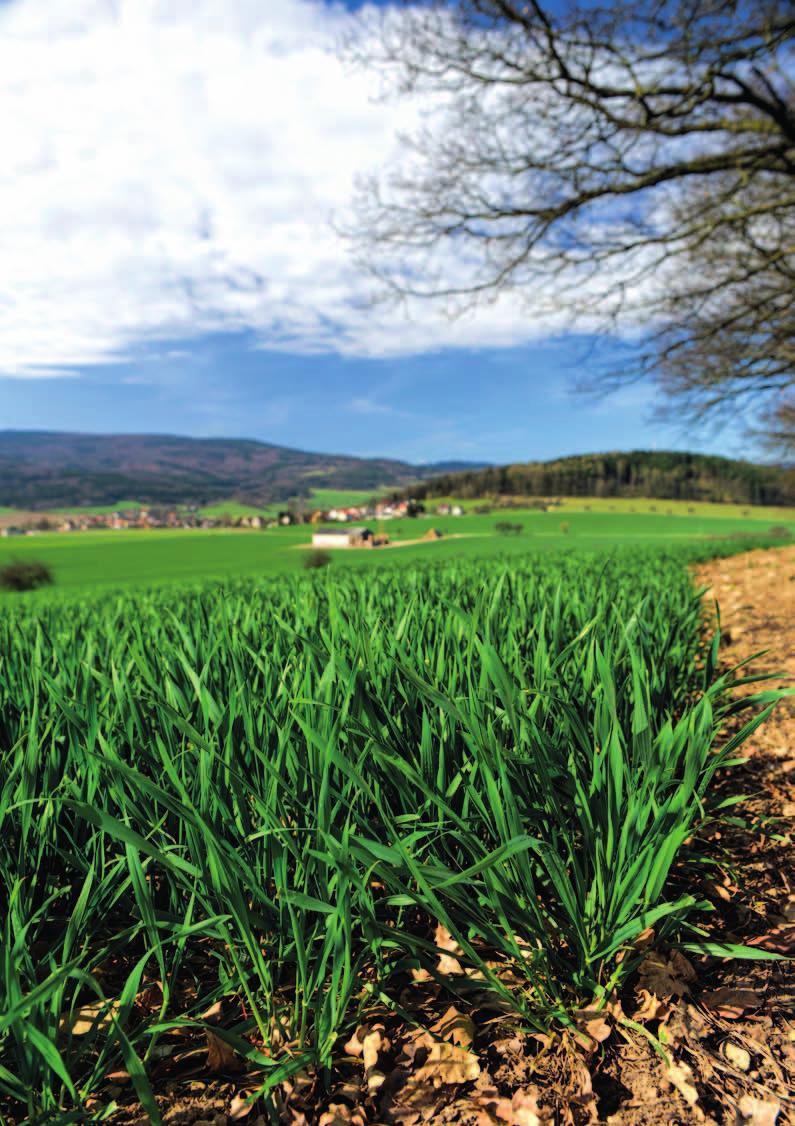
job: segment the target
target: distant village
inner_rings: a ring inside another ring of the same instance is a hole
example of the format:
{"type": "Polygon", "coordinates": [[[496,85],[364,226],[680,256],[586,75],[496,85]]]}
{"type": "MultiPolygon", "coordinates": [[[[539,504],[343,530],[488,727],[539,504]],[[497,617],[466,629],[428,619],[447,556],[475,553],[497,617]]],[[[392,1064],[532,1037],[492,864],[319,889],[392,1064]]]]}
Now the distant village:
{"type": "MultiPolygon", "coordinates": [[[[166,508],[154,506],[100,513],[78,511],[62,516],[46,514],[3,527],[0,532],[3,537],[29,535],[45,532],[67,533],[98,530],[246,528],[255,530],[305,524],[316,526],[329,523],[352,524],[365,519],[383,520],[424,515],[425,505],[412,499],[394,500],[385,499],[366,504],[313,510],[307,502],[297,502],[274,515],[258,514],[236,516],[221,513],[212,517],[202,514],[197,506],[166,508]]],[[[462,516],[465,512],[459,504],[440,503],[434,510],[437,515],[462,516]]]]}

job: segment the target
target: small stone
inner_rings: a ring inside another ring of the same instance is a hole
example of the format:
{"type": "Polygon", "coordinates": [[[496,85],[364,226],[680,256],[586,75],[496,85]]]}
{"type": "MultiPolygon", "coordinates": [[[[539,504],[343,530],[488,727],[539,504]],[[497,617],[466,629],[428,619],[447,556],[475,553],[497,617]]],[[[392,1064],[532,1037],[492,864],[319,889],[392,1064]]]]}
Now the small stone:
{"type": "Polygon", "coordinates": [[[748,1071],[751,1061],[750,1053],[745,1049],[729,1041],[725,1043],[723,1053],[726,1059],[742,1071],[748,1071]]]}

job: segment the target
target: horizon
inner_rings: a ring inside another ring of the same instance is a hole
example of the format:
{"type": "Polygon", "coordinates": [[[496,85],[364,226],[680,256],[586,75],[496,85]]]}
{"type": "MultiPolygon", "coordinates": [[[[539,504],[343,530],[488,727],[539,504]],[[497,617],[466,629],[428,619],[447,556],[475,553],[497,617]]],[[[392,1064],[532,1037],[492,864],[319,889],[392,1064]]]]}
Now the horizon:
{"type": "MultiPolygon", "coordinates": [[[[173,431],[144,431],[66,430],[49,427],[32,427],[28,428],[0,427],[0,439],[4,435],[25,435],[112,439],[119,438],[131,438],[174,439],[201,442],[235,442],[252,443],[296,453],[323,456],[371,460],[406,461],[378,454],[362,456],[343,449],[325,449],[296,445],[286,445],[271,439],[262,439],[241,434],[233,435],[199,435],[173,431]]],[[[735,457],[694,448],[680,449],[661,447],[625,446],[594,448],[572,451],[549,458],[524,457],[513,462],[506,462],[448,457],[442,457],[429,461],[405,462],[413,468],[426,468],[453,463],[461,463],[466,469],[479,467],[498,468],[506,464],[544,463],[572,458],[645,454],[674,455],[715,458],[730,461],[739,461],[762,467],[789,469],[787,461],[745,457],[735,457]]]]}

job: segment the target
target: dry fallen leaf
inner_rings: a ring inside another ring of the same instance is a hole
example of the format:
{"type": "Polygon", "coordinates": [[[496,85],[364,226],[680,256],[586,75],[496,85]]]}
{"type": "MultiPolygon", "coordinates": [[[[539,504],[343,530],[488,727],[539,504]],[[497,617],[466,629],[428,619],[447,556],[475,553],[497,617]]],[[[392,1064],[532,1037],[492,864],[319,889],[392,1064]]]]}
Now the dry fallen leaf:
{"type": "Polygon", "coordinates": [[[468,1047],[473,1043],[475,1031],[474,1023],[470,1017],[461,1013],[451,1005],[443,1016],[430,1027],[430,1031],[442,1039],[450,1040],[459,1046],[468,1047]]]}
{"type": "MultiPolygon", "coordinates": [[[[74,1012],[70,1029],[72,1035],[81,1036],[93,1033],[109,1031],[120,1009],[118,1001],[96,1001],[96,1002],[83,1006],[74,1012]]],[[[62,1030],[68,1023],[65,1017],[62,1021],[62,1030]]]]}
{"type": "Polygon", "coordinates": [[[322,1114],[319,1120],[319,1126],[364,1126],[365,1120],[361,1111],[357,1108],[352,1109],[343,1103],[331,1103],[327,1111],[322,1114]]]}
{"type": "Polygon", "coordinates": [[[150,1015],[159,1010],[163,1002],[163,992],[161,983],[158,981],[150,983],[135,996],[135,1006],[145,1014],[150,1015]]]}
{"type": "Polygon", "coordinates": [[[577,1023],[580,1031],[586,1034],[590,1041],[599,1044],[608,1039],[612,1031],[612,1025],[606,1021],[603,1013],[595,1010],[581,1010],[576,1016],[577,1023]]]}
{"type": "Polygon", "coordinates": [[[781,1109],[779,1103],[765,1101],[746,1094],[739,1101],[736,1113],[735,1126],[775,1126],[781,1109]]]}
{"type": "Polygon", "coordinates": [[[368,1071],[375,1067],[380,1052],[388,1047],[389,1043],[384,1034],[384,1027],[381,1023],[368,1028],[362,1040],[362,1052],[365,1071],[368,1071]]]}
{"type": "Polygon", "coordinates": [[[696,978],[695,970],[687,958],[678,951],[673,951],[668,957],[657,952],[651,951],[642,962],[638,970],[640,987],[662,999],[667,999],[673,996],[681,997],[689,991],[689,986],[696,978]]]}
{"type": "Polygon", "coordinates": [[[435,1041],[429,1033],[423,1033],[415,1043],[415,1051],[422,1048],[428,1050],[423,1064],[411,1073],[401,1093],[401,1101],[409,1101],[423,1089],[466,1083],[476,1080],[480,1073],[480,1066],[476,1057],[466,1049],[445,1041],[435,1041]]]}
{"type": "Polygon", "coordinates": [[[511,1121],[511,1126],[540,1126],[553,1120],[547,1115],[541,1116],[535,1093],[527,1090],[519,1090],[514,1093],[511,1103],[512,1116],[511,1121]]]}
{"type": "Polygon", "coordinates": [[[477,1121],[478,1126],[545,1126],[553,1121],[551,1114],[539,1110],[537,1099],[537,1095],[534,1089],[520,1089],[515,1091],[511,1099],[500,1096],[495,1088],[484,1091],[476,1100],[480,1108],[477,1121]]]}
{"type": "Polygon", "coordinates": [[[736,989],[728,987],[723,987],[719,989],[701,994],[700,1001],[706,1006],[716,1012],[725,1019],[734,1020],[740,1018],[746,1010],[758,1008],[762,1002],[762,998],[756,991],[749,989],[736,989]]]}
{"type": "Polygon", "coordinates": [[[367,1026],[359,1026],[349,1040],[343,1047],[343,1051],[348,1055],[357,1058],[361,1056],[363,1052],[363,1044],[364,1038],[367,1033],[367,1026]]]}
{"type": "Polygon", "coordinates": [[[661,1000],[653,993],[644,988],[637,989],[638,1006],[631,1018],[638,1023],[646,1023],[652,1021],[665,1021],[671,1010],[669,1003],[661,1000]]]}
{"type": "Polygon", "coordinates": [[[381,1023],[370,1028],[364,1036],[362,1043],[362,1055],[368,1089],[372,1094],[382,1086],[386,1078],[384,1072],[377,1069],[378,1058],[381,1051],[386,1050],[391,1044],[384,1034],[384,1027],[381,1023]]]}
{"type": "Polygon", "coordinates": [[[437,964],[438,973],[448,975],[463,975],[463,970],[456,957],[452,956],[462,954],[461,949],[444,926],[440,923],[435,929],[435,945],[443,951],[449,952],[440,955],[437,964]]]}
{"type": "Polygon", "coordinates": [[[246,1101],[245,1095],[235,1095],[231,1102],[229,1112],[229,1118],[235,1121],[241,1121],[249,1115],[253,1109],[253,1104],[246,1101]]]}
{"type": "Polygon", "coordinates": [[[763,935],[756,936],[748,940],[748,945],[762,948],[770,952],[779,954],[783,957],[791,957],[795,955],[795,925],[789,922],[784,922],[777,925],[763,935]]]}
{"type": "Polygon", "coordinates": [[[208,1066],[212,1071],[220,1071],[225,1070],[236,1064],[236,1059],[234,1049],[212,1031],[205,1029],[208,1045],[208,1056],[207,1060],[208,1066]]]}

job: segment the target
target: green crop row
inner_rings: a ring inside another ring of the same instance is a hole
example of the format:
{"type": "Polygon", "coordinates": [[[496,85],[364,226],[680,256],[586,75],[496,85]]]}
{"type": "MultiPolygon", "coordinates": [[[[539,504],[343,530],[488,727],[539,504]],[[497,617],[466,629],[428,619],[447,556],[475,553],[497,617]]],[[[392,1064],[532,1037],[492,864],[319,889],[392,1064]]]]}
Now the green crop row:
{"type": "Polygon", "coordinates": [[[729,698],[713,647],[703,648],[701,606],[679,554],[625,552],[611,560],[573,556],[340,575],[7,606],[0,619],[0,1091],[29,1121],[85,1121],[113,1111],[101,1094],[107,1073],[124,1066],[153,1121],[158,1121],[150,1079],[164,1048],[200,1035],[212,1010],[215,1033],[261,1072],[264,1090],[305,1066],[329,1067],[336,1046],[375,1001],[396,1004],[414,969],[425,969],[454,994],[472,979],[532,1028],[567,1023],[579,1005],[603,1002],[638,963],[633,942],[651,926],[660,941],[700,942],[697,898],[671,876],[673,865],[704,863],[690,842],[697,824],[723,813],[712,797],[712,780],[771,706],[773,693],[729,698]],[[440,977],[435,937],[440,923],[454,940],[462,976],[440,977]],[[727,718],[745,707],[753,717],[726,742],[718,738],[727,718]]]}

